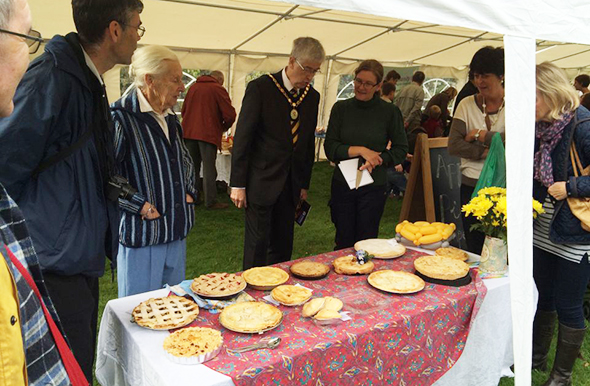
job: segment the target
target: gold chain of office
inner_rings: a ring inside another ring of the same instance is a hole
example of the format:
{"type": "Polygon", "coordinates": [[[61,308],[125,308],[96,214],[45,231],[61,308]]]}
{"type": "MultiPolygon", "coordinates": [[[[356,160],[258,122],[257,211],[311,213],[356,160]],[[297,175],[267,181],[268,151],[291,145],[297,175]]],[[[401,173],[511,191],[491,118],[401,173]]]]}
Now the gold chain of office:
{"type": "Polygon", "coordinates": [[[300,105],[306,96],[311,86],[308,84],[304,90],[304,91],[297,101],[294,102],[289,95],[273,76],[272,74],[267,74],[273,81],[276,86],[279,90],[286,98],[288,102],[292,107],[290,114],[290,116],[293,121],[297,120],[298,116],[299,116],[298,112],[296,108],[300,105]]]}

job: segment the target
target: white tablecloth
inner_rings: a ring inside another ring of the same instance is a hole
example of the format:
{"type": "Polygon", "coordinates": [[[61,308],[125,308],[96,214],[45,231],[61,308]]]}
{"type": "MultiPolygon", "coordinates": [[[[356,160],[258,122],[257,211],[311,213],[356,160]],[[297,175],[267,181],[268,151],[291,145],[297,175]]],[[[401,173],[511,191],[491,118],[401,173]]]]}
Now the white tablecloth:
{"type": "MultiPolygon", "coordinates": [[[[168,290],[159,290],[110,301],[106,305],[99,331],[96,370],[96,378],[103,386],[120,385],[186,386],[190,385],[211,386],[234,386],[231,378],[216,372],[203,365],[185,366],[172,363],[165,356],[162,346],[164,338],[168,335],[168,331],[153,331],[142,328],[130,322],[132,309],[142,301],[151,297],[167,296],[168,290]]],[[[510,297],[510,287],[508,278],[484,280],[488,292],[472,326],[463,353],[457,362],[435,385],[440,386],[497,386],[501,375],[512,375],[508,367],[513,363],[510,297]]]]}

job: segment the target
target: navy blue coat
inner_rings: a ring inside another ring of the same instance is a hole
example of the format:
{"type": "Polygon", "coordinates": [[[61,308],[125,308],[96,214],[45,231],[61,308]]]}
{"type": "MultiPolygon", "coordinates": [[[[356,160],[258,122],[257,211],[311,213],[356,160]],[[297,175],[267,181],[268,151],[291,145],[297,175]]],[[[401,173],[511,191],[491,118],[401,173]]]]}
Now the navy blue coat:
{"type": "Polygon", "coordinates": [[[56,36],[46,44],[45,53],[32,62],[17,90],[14,100],[15,109],[12,115],[0,120],[0,181],[22,210],[43,270],[62,275],[82,274],[96,278],[104,273],[105,255],[116,256],[118,215],[117,204],[106,201],[96,145],[92,136],[83,146],[67,158],[40,173],[36,179],[32,174],[42,161],[75,143],[90,127],[93,121],[94,107],[93,95],[88,81],[86,65],[81,66],[74,51],[63,36],[56,36]]]}
{"type": "MultiPolygon", "coordinates": [[[[590,176],[575,178],[570,158],[569,151],[573,138],[583,167],[587,166],[590,162],[590,121],[583,122],[577,125],[574,132],[574,120],[590,119],[590,111],[581,106],[576,111],[576,115],[565,128],[563,135],[551,155],[553,166],[554,181],[569,181],[571,197],[590,197],[590,176]]],[[[549,237],[552,242],[559,244],[590,244],[590,233],[582,229],[580,220],[572,214],[566,199],[555,203],[555,212],[550,224],[550,232],[549,237]]],[[[539,202],[544,202],[548,189],[535,179],[534,184],[534,196],[539,202]]]]}

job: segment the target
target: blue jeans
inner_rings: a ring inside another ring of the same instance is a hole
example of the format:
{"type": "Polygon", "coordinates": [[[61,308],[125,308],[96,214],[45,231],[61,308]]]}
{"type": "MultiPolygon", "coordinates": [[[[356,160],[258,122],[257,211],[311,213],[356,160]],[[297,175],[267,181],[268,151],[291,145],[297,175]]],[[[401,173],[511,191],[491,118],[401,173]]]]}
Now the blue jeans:
{"type": "Polygon", "coordinates": [[[557,311],[558,319],[561,324],[574,329],[581,329],[585,327],[583,311],[583,301],[590,275],[590,265],[587,252],[579,264],[565,259],[541,249],[534,247],[533,252],[533,275],[539,293],[538,310],[547,311],[557,311]]]}
{"type": "Polygon", "coordinates": [[[183,239],[164,244],[135,248],[126,247],[119,243],[117,259],[117,268],[118,296],[122,297],[158,289],[161,289],[165,284],[174,285],[179,283],[185,279],[186,243],[186,239],[183,239]]]}
{"type": "Polygon", "coordinates": [[[403,172],[397,172],[394,167],[388,167],[386,171],[387,172],[386,193],[388,194],[392,193],[398,195],[406,190],[406,185],[407,183],[406,178],[403,172]]]}

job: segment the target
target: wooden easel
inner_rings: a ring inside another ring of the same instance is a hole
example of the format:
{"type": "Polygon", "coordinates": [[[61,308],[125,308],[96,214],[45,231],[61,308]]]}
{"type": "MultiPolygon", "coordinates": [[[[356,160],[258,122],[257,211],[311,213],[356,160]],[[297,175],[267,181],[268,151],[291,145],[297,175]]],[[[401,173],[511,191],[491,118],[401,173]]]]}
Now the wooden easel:
{"type": "Polygon", "coordinates": [[[430,222],[436,222],[436,216],[434,200],[430,152],[430,148],[439,148],[448,146],[448,138],[435,138],[429,139],[426,134],[421,133],[417,137],[412,163],[400,214],[399,221],[407,220],[412,221],[417,221],[424,220],[430,222]]]}

